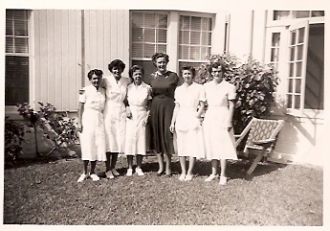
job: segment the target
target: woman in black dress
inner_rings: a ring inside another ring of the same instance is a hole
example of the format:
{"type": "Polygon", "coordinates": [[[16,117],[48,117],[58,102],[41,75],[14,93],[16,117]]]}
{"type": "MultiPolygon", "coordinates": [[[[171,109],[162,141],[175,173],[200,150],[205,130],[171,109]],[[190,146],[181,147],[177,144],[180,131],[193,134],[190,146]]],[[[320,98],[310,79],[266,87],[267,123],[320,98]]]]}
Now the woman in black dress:
{"type": "Polygon", "coordinates": [[[159,53],[155,53],[152,58],[152,62],[157,69],[151,76],[150,84],[152,88],[152,100],[150,112],[150,149],[154,151],[157,155],[159,164],[159,169],[156,175],[161,175],[164,171],[164,166],[163,159],[166,163],[165,172],[167,176],[171,176],[171,170],[170,166],[171,160],[171,155],[174,154],[173,140],[173,136],[169,129],[173,112],[175,106],[174,101],[174,92],[179,83],[179,78],[176,73],[167,70],[167,65],[169,61],[169,57],[167,54],[159,53]]]}

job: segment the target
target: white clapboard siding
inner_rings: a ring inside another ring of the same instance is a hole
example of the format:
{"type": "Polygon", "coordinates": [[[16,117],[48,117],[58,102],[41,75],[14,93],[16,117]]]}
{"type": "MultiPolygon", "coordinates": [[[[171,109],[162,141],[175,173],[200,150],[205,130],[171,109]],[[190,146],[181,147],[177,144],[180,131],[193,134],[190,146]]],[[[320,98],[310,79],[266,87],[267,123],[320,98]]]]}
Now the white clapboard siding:
{"type": "MultiPolygon", "coordinates": [[[[85,70],[86,76],[90,69],[97,68],[103,70],[104,74],[109,74],[108,67],[110,61],[117,58],[122,60],[126,65],[124,75],[127,75],[129,64],[129,10],[84,10],[85,30],[84,29],[85,39],[85,70]]],[[[88,84],[87,76],[85,78],[84,85],[88,84]]]]}
{"type": "Polygon", "coordinates": [[[81,87],[82,81],[82,74],[81,61],[82,57],[81,46],[81,10],[34,10],[34,30],[33,37],[34,61],[35,97],[34,101],[35,105],[40,101],[45,103],[48,102],[54,105],[60,111],[73,111],[77,110],[78,96],[78,92],[81,87]]]}

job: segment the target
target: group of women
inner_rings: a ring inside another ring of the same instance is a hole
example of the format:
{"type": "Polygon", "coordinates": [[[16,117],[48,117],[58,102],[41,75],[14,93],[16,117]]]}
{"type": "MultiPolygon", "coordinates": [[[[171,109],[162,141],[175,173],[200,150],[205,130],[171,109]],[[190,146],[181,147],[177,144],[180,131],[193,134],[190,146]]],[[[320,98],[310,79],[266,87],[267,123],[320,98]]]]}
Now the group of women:
{"type": "Polygon", "coordinates": [[[143,80],[144,72],[142,66],[134,65],[129,69],[129,79],[121,76],[126,66],[120,59],[113,60],[108,66],[111,75],[103,77],[103,71],[95,69],[90,71],[88,77],[91,84],[80,91],[79,99],[78,130],[80,134],[82,157],[84,165],[84,173],[78,178],[79,183],[90,177],[94,181],[100,180],[95,171],[96,161],[104,161],[106,168],[106,177],[111,179],[119,175],[115,168],[119,153],[127,156],[128,169],[126,175],[133,176],[133,157],[136,156],[136,174],[140,176],[144,175],[141,166],[143,157],[149,149],[157,155],[159,166],[157,175],[171,176],[171,158],[173,154],[178,154],[182,171],[179,180],[184,181],[190,181],[193,177],[193,169],[197,158],[205,158],[212,161],[212,174],[204,181],[212,181],[218,177],[217,169],[220,161],[221,168],[219,184],[225,185],[227,181],[225,173],[227,159],[237,159],[231,120],[234,108],[235,92],[235,87],[229,83],[223,80],[223,66],[219,63],[212,64],[208,69],[213,79],[202,86],[194,82],[195,69],[189,66],[183,67],[181,71],[181,78],[175,73],[166,69],[169,59],[168,55],[163,53],[157,53],[152,56],[152,61],[157,70],[151,75],[147,85],[143,80]],[[189,165],[186,169],[186,158],[189,158],[189,165]],[[90,175],[88,171],[89,161],[91,164],[90,175]],[[180,79],[183,79],[182,85],[180,79]]]}

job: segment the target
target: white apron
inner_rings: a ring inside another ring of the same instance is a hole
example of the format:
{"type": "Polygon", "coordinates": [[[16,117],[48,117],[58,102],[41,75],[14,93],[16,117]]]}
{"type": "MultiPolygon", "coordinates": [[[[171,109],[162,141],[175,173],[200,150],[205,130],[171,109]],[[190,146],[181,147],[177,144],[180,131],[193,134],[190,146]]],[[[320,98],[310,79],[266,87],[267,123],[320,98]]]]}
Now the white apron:
{"type": "Polygon", "coordinates": [[[106,102],[104,114],[105,123],[106,143],[106,152],[114,152],[123,153],[124,151],[125,140],[126,118],[126,113],[125,109],[124,100],[126,96],[127,88],[128,83],[129,85],[129,79],[122,76],[118,83],[111,74],[110,76],[104,77],[104,81],[106,89],[106,102]]]}

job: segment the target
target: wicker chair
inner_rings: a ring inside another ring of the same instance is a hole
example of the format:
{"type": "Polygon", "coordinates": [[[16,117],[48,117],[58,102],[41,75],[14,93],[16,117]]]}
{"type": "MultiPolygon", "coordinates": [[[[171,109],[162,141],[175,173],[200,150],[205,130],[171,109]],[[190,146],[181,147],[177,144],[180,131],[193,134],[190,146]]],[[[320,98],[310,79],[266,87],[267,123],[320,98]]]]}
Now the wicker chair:
{"type": "Polygon", "coordinates": [[[278,135],[280,131],[284,124],[284,120],[269,120],[253,118],[242,132],[240,135],[235,135],[236,141],[236,147],[241,143],[244,138],[248,135],[243,151],[243,155],[247,157],[252,156],[249,154],[255,154],[254,160],[249,168],[246,173],[248,178],[250,178],[253,172],[261,160],[269,155],[273,149],[278,135]]]}

